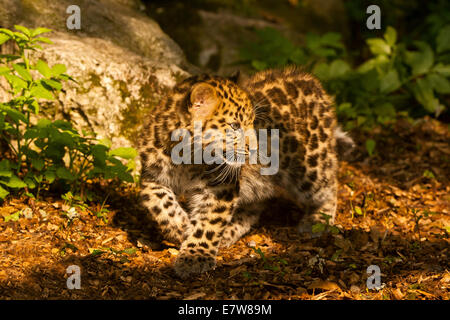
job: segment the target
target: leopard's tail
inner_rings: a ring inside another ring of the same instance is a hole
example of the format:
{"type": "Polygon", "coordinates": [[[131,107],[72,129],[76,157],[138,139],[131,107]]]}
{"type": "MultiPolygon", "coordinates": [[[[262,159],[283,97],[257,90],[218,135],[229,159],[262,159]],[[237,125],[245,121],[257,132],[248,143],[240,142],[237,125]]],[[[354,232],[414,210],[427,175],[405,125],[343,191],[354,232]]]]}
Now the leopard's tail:
{"type": "Polygon", "coordinates": [[[335,137],[337,145],[337,149],[338,159],[341,160],[345,159],[350,156],[355,146],[353,139],[349,136],[347,132],[343,131],[341,127],[337,126],[335,130],[335,137]]]}

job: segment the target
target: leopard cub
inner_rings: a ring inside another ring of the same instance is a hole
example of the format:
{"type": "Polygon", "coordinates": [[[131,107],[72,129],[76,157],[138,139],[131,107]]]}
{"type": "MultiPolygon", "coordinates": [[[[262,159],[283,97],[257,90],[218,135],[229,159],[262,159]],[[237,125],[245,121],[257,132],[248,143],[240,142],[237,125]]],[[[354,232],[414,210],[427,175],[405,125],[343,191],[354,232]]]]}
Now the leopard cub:
{"type": "Polygon", "coordinates": [[[245,80],[239,82],[216,76],[203,75],[190,77],[173,88],[160,107],[152,111],[145,124],[140,144],[140,154],[142,165],[141,179],[142,183],[141,193],[142,203],[168,240],[181,246],[174,266],[176,273],[183,278],[212,269],[215,265],[215,258],[219,248],[231,246],[257,222],[262,211],[267,209],[268,199],[281,196],[291,200],[308,213],[299,224],[299,231],[311,231],[312,224],[324,221],[324,214],[329,216],[332,224],[336,212],[337,194],[337,151],[348,151],[352,146],[352,140],[337,127],[333,103],[320,84],[314,77],[295,68],[288,68],[281,70],[271,70],[260,72],[245,80]],[[202,140],[197,140],[195,133],[200,128],[201,132],[218,133],[204,135],[202,140]],[[238,156],[231,159],[225,151],[229,146],[238,156]],[[179,161],[181,139],[183,142],[183,161],[179,161]],[[205,161],[202,155],[209,154],[215,161],[205,161]],[[174,134],[182,129],[185,135],[174,134]],[[219,136],[228,138],[225,143],[219,136]]]}

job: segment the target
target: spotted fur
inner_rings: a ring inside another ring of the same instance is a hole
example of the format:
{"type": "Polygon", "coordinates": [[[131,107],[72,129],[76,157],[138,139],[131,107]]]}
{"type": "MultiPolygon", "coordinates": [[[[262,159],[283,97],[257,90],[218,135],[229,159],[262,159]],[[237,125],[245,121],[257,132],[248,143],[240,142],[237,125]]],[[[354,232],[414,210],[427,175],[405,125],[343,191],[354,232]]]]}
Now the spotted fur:
{"type": "Polygon", "coordinates": [[[323,213],[331,216],[330,223],[334,220],[336,208],[337,176],[337,131],[340,138],[346,137],[338,127],[332,101],[315,78],[294,68],[271,70],[258,73],[238,84],[225,78],[205,75],[191,77],[177,85],[167,97],[161,107],[154,110],[146,122],[140,147],[142,166],[142,203],[168,240],[180,244],[180,252],[175,263],[175,272],[183,278],[212,269],[215,265],[215,257],[219,248],[232,245],[258,221],[260,213],[265,209],[269,198],[281,196],[290,199],[310,213],[298,224],[301,231],[310,231],[313,223],[324,221],[323,213]],[[192,132],[193,120],[200,113],[204,121],[204,130],[211,129],[222,131],[236,125],[244,129],[280,129],[279,172],[274,175],[260,175],[262,165],[245,163],[224,179],[217,180],[220,170],[216,167],[204,164],[174,164],[170,157],[174,142],[170,139],[172,131],[179,128],[187,128],[192,132]],[[212,105],[211,109],[197,113],[196,108],[203,104],[212,105]]]}

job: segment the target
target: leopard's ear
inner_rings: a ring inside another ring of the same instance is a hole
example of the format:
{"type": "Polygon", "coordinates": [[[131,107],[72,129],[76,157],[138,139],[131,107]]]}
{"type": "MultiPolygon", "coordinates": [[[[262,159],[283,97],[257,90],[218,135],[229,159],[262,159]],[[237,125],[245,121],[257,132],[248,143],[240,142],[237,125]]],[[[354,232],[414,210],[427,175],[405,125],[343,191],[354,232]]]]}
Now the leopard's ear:
{"type": "Polygon", "coordinates": [[[195,85],[194,86],[191,92],[190,98],[191,106],[190,111],[192,115],[193,120],[204,120],[211,116],[214,111],[221,101],[220,97],[218,97],[216,90],[212,85],[202,82],[195,85]]]}
{"type": "Polygon", "coordinates": [[[241,76],[241,74],[240,70],[237,70],[235,71],[227,78],[231,81],[237,84],[238,83],[241,76]]]}
{"type": "Polygon", "coordinates": [[[243,85],[243,83],[247,80],[248,76],[247,76],[241,72],[242,71],[237,70],[228,77],[229,80],[233,82],[239,86],[243,85]]]}

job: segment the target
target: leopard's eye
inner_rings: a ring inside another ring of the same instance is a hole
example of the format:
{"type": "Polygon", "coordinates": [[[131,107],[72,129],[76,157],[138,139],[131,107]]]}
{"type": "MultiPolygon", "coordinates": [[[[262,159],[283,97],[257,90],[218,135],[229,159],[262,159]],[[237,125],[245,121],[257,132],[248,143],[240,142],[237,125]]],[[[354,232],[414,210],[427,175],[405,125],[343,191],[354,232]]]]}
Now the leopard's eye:
{"type": "Polygon", "coordinates": [[[231,123],[230,125],[233,130],[237,130],[241,128],[241,127],[240,123],[236,122],[231,123]]]}

